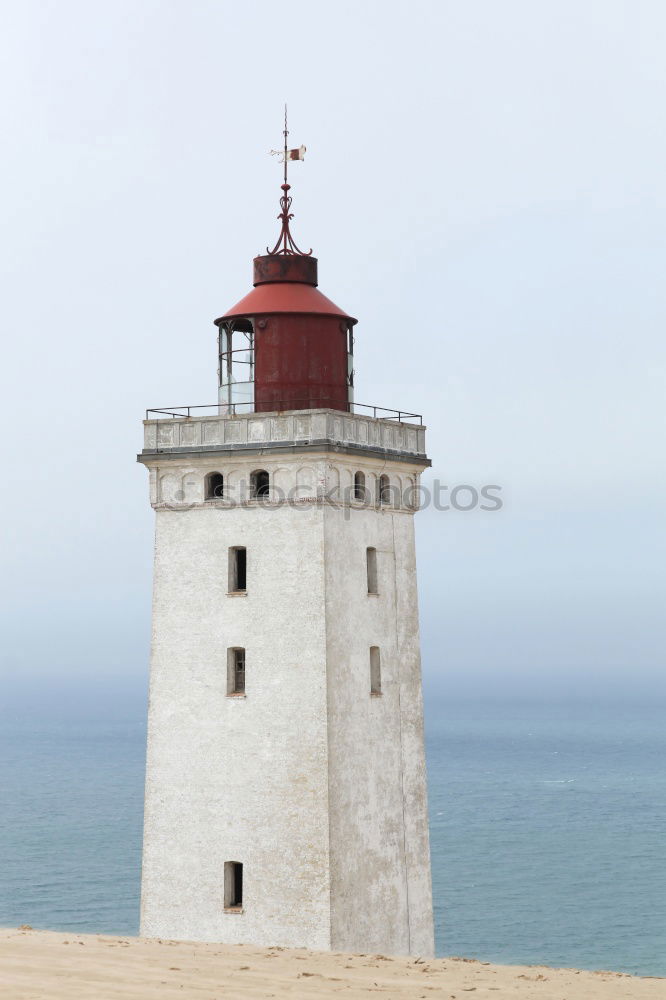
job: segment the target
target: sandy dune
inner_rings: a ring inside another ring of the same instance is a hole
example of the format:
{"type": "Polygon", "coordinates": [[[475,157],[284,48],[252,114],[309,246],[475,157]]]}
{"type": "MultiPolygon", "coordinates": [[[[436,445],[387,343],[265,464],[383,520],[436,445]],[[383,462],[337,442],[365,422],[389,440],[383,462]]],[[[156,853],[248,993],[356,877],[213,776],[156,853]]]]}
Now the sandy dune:
{"type": "Polygon", "coordinates": [[[376,955],[348,955],[244,946],[205,945],[16,929],[0,929],[0,995],[3,1000],[81,1000],[112,1000],[116,998],[202,1000],[284,998],[315,1000],[331,997],[364,998],[379,994],[389,1000],[440,998],[462,1000],[473,993],[476,998],[537,998],[541,1000],[604,1000],[608,998],[666,998],[666,980],[633,977],[611,972],[590,972],[542,967],[503,967],[457,958],[429,960],[393,958],[376,955]]]}

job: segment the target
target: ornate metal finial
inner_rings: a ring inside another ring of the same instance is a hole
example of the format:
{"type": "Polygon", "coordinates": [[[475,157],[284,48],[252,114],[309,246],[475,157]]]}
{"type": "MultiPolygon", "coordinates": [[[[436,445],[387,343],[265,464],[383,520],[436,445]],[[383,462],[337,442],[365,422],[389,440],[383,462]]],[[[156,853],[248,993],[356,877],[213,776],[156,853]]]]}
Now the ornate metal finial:
{"type": "Polygon", "coordinates": [[[282,151],[276,150],[270,150],[271,154],[282,158],[284,166],[284,181],[281,186],[283,194],[280,200],[281,212],[278,218],[281,222],[281,231],[275,246],[271,251],[267,246],[267,254],[272,255],[293,255],[308,256],[312,255],[312,249],[306,252],[300,250],[295,243],[290,232],[290,222],[294,215],[290,211],[292,199],[289,195],[290,186],[288,182],[288,162],[292,160],[303,160],[307,148],[303,145],[295,149],[287,149],[288,130],[287,119],[287,106],[285,103],[285,113],[283,134],[284,138],[284,147],[282,151]]]}

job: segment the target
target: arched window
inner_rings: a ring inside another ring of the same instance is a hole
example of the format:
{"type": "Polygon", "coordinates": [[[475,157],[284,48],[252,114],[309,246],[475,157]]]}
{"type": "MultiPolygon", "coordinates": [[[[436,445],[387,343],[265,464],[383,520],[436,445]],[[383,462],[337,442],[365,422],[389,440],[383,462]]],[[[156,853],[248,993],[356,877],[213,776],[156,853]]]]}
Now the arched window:
{"type": "Polygon", "coordinates": [[[363,501],[366,499],[365,482],[365,476],[363,472],[357,471],[354,476],[354,480],[353,499],[363,501]]]}
{"type": "Polygon", "coordinates": [[[224,497],[224,478],[222,474],[218,472],[211,472],[205,478],[205,500],[220,499],[224,497]]]}
{"type": "Polygon", "coordinates": [[[388,475],[381,475],[377,482],[377,499],[379,504],[391,504],[391,490],[390,481],[388,475]]]}
{"type": "Polygon", "coordinates": [[[270,488],[269,473],[265,470],[256,470],[251,473],[250,482],[250,494],[253,499],[265,499],[269,498],[270,488]]]}

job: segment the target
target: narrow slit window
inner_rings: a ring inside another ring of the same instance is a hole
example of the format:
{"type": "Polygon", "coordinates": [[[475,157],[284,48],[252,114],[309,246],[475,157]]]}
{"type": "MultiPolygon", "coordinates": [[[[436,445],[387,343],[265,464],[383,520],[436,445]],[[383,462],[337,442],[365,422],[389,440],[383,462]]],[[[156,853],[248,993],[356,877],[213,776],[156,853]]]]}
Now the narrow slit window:
{"type": "Polygon", "coordinates": [[[379,695],[382,693],[381,686],[381,671],[380,648],[373,645],[370,649],[370,691],[372,695],[379,695]]]}
{"type": "Polygon", "coordinates": [[[205,500],[220,499],[224,498],[224,478],[221,473],[215,472],[207,475],[205,479],[205,500]]]}
{"type": "Polygon", "coordinates": [[[224,869],[224,908],[230,910],[240,910],[243,905],[243,864],[239,862],[225,862],[224,869]]]}
{"type": "Polygon", "coordinates": [[[364,473],[359,471],[354,474],[354,485],[353,496],[355,500],[364,501],[366,496],[365,489],[365,477],[364,473]]]}
{"type": "Polygon", "coordinates": [[[246,569],[247,563],[245,547],[234,547],[229,549],[229,592],[233,593],[246,591],[246,569]]]}
{"type": "Polygon", "coordinates": [[[377,594],[377,550],[373,547],[368,547],[366,551],[367,571],[367,590],[368,594],[377,594]]]}
{"type": "Polygon", "coordinates": [[[251,475],[250,487],[251,497],[255,499],[268,499],[270,494],[270,483],[268,470],[255,470],[251,475]]]}
{"type": "Polygon", "coordinates": [[[245,648],[236,647],[227,649],[227,695],[239,695],[245,693],[245,648]]]}

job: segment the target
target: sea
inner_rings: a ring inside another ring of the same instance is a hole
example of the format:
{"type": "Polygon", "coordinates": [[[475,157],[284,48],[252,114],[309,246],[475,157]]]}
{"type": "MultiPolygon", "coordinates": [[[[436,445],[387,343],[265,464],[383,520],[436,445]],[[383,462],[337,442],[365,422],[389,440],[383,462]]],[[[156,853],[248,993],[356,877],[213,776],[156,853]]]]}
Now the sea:
{"type": "MultiPolygon", "coordinates": [[[[506,964],[521,963],[611,970],[666,977],[666,706],[662,704],[519,702],[514,699],[442,701],[427,708],[426,721],[431,845],[437,952],[506,964]]],[[[0,728],[0,925],[131,935],[138,934],[139,893],[145,742],[144,722],[42,721],[12,718],[0,728]]]]}

